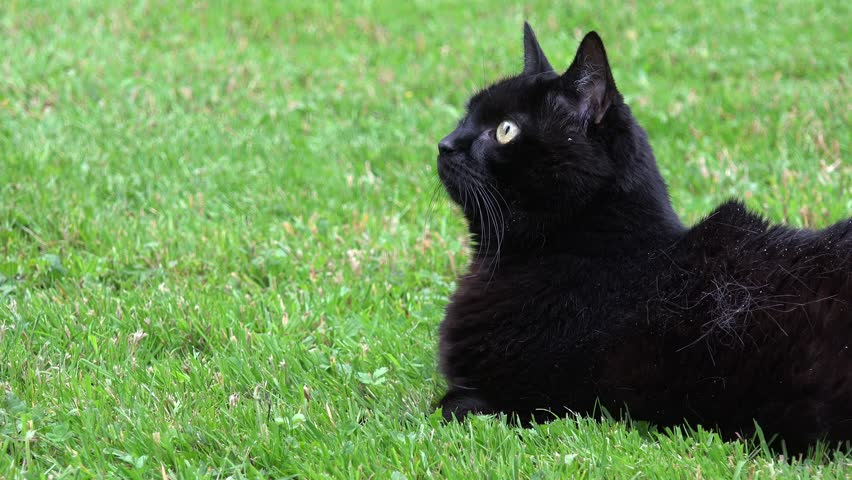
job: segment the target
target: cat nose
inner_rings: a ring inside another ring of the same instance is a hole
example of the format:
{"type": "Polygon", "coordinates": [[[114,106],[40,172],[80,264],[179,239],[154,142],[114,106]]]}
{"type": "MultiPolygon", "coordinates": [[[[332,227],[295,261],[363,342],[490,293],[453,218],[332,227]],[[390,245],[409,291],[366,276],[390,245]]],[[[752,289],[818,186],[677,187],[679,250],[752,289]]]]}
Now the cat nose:
{"type": "Polygon", "coordinates": [[[453,143],[452,139],[448,137],[444,137],[438,144],[438,152],[446,154],[447,153],[452,153],[456,151],[456,147],[455,143],[453,143]]]}
{"type": "Polygon", "coordinates": [[[438,146],[439,153],[444,154],[448,154],[452,153],[456,150],[455,135],[451,134],[442,139],[439,143],[438,146]]]}

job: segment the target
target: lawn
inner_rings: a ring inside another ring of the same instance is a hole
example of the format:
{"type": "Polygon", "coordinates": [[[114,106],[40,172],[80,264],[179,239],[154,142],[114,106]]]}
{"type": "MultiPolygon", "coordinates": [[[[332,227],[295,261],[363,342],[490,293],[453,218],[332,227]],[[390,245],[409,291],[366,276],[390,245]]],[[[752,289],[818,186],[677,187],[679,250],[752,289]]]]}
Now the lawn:
{"type": "Polygon", "coordinates": [[[41,477],[499,478],[845,478],[852,472],[852,455],[818,449],[804,459],[786,459],[757,442],[726,443],[705,430],[659,430],[647,424],[567,419],[525,430],[493,417],[477,417],[463,424],[442,425],[432,408],[445,386],[436,368],[436,325],[468,257],[465,224],[440,189],[435,170],[436,140],[452,129],[469,94],[493,79],[519,71],[522,59],[521,25],[528,18],[553,64],[566,68],[584,31],[596,29],[606,43],[617,83],[649,134],[678,213],[691,224],[728,196],[737,195],[772,219],[798,226],[822,227],[852,214],[852,163],[849,159],[851,7],[842,0],[815,2],[531,2],[525,8],[489,2],[209,2],[178,8],[169,2],[5,1],[0,4],[0,371],[0,478],[41,477]]]}

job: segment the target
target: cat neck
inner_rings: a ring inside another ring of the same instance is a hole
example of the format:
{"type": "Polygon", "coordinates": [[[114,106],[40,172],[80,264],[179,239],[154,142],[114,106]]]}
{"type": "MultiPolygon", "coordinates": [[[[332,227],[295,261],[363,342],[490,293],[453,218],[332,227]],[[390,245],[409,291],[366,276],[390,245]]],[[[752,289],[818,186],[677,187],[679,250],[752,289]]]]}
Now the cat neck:
{"type": "Polygon", "coordinates": [[[471,229],[474,244],[472,252],[474,258],[486,260],[494,257],[523,259],[545,257],[555,255],[571,255],[583,257],[630,256],[645,254],[649,251],[669,246],[683,236],[686,230],[668,203],[658,204],[640,194],[611,196],[605,204],[598,204],[577,215],[559,218],[547,217],[510,219],[502,231],[495,229],[482,233],[478,227],[471,229]]]}
{"type": "Polygon", "coordinates": [[[614,158],[623,170],[610,188],[601,191],[576,211],[525,213],[510,219],[498,228],[492,228],[485,222],[470,221],[469,225],[475,243],[474,258],[545,256],[555,254],[569,254],[585,256],[604,256],[640,254],[653,249],[665,248],[684,235],[687,230],[672,207],[666,185],[660,173],[646,134],[640,126],[630,118],[629,113],[625,115],[627,127],[608,139],[609,155],[614,158]]]}

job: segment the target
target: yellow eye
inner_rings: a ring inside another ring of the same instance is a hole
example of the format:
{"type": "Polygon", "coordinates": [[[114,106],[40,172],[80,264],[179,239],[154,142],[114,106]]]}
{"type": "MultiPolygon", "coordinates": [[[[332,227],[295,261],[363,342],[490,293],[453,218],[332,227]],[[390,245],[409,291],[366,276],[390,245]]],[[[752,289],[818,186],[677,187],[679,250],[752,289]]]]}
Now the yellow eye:
{"type": "Polygon", "coordinates": [[[499,124],[496,130],[496,137],[497,141],[501,144],[506,144],[515,138],[519,132],[519,128],[516,123],[506,120],[499,124]]]}

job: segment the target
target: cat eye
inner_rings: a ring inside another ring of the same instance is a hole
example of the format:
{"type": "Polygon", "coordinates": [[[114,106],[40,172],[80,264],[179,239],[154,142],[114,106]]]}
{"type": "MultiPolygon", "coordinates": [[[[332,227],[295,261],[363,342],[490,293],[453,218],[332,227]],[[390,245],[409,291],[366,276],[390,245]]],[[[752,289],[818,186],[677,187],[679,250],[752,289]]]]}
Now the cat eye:
{"type": "Polygon", "coordinates": [[[506,144],[512,140],[517,136],[519,132],[519,128],[517,124],[509,120],[505,120],[498,125],[495,135],[497,140],[500,144],[506,144]]]}

